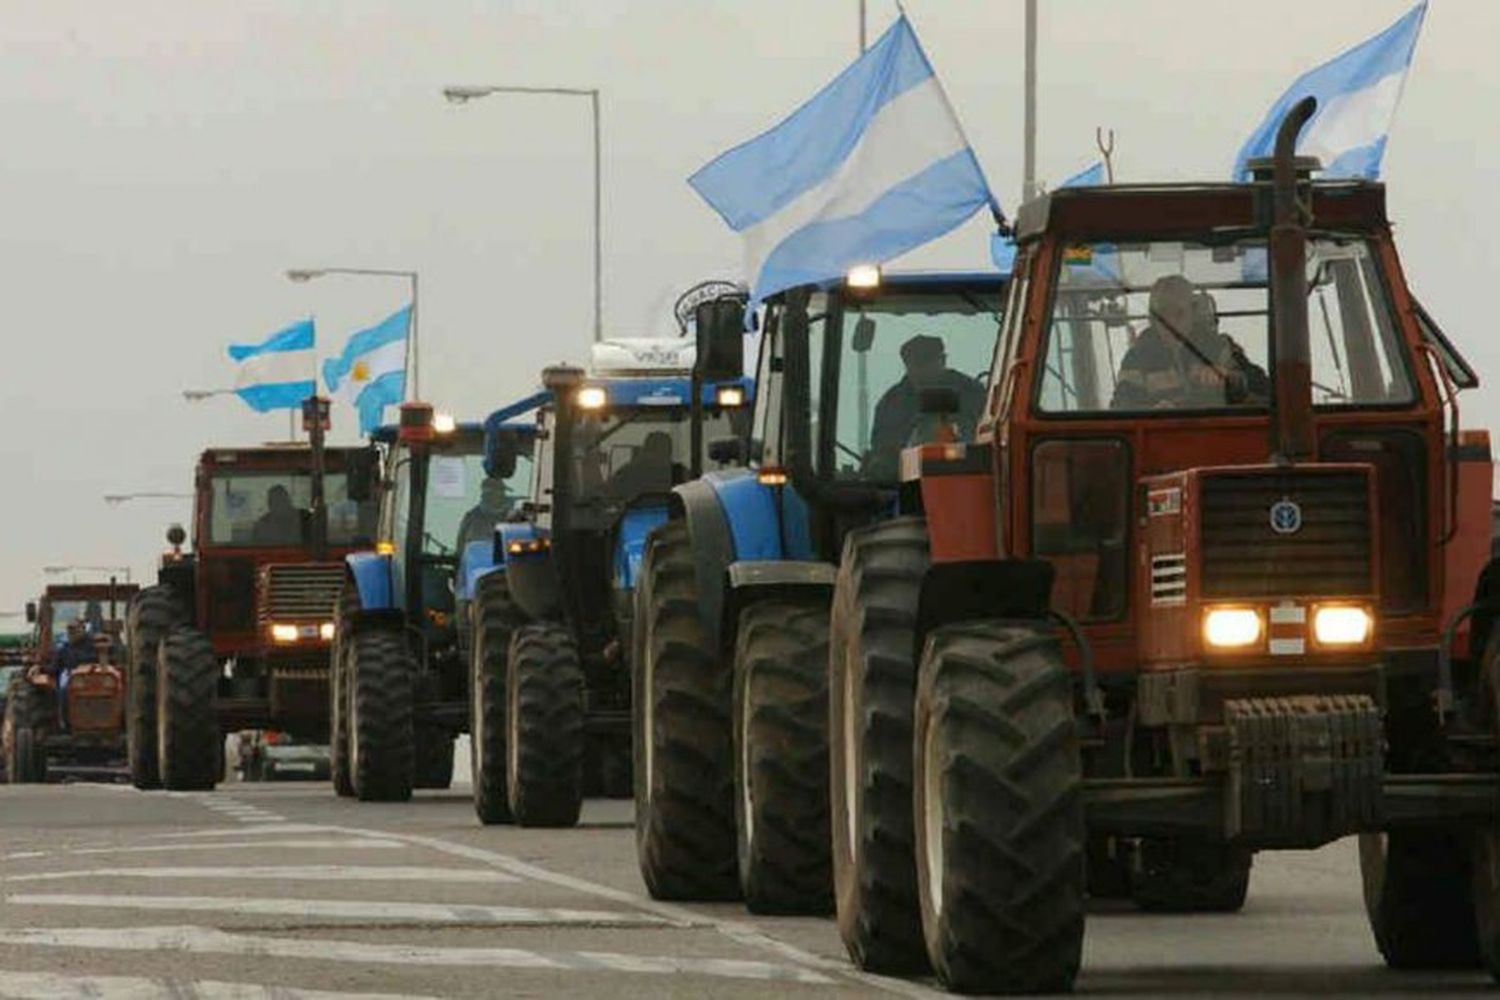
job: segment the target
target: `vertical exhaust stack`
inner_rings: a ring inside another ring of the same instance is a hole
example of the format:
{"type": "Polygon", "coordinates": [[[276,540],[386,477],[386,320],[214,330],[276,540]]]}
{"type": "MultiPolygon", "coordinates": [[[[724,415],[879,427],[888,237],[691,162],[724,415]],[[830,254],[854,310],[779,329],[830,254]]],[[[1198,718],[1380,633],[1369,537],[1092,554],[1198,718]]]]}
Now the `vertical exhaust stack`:
{"type": "Polygon", "coordinates": [[[1308,96],[1292,108],[1278,128],[1273,157],[1273,217],[1269,240],[1271,264],[1270,295],[1274,329],[1274,411],[1270,447],[1273,462],[1288,464],[1314,456],[1306,267],[1307,221],[1298,202],[1298,165],[1295,154],[1296,138],[1317,109],[1317,99],[1308,96]]]}

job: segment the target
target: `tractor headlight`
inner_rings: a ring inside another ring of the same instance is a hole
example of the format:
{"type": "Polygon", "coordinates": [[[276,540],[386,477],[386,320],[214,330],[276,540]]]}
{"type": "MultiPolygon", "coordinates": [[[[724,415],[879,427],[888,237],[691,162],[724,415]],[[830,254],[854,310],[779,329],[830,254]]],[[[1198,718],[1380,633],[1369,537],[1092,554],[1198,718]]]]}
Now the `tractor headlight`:
{"type": "Polygon", "coordinates": [[[1313,618],[1313,632],[1315,640],[1319,646],[1345,646],[1362,645],[1369,639],[1373,626],[1373,616],[1363,607],[1343,605],[1333,605],[1316,608],[1313,618]]]}
{"type": "Polygon", "coordinates": [[[331,622],[326,622],[319,625],[319,638],[325,641],[332,641],[335,635],[335,625],[331,622]]]}
{"type": "Polygon", "coordinates": [[[604,408],[607,403],[607,393],[602,387],[594,386],[587,386],[578,390],[575,399],[577,407],[584,410],[596,410],[604,408]]]}
{"type": "Polygon", "coordinates": [[[878,265],[856,265],[847,272],[846,279],[846,286],[851,289],[872,290],[879,288],[881,281],[881,271],[878,265]]]}
{"type": "Polygon", "coordinates": [[[1203,640],[1207,646],[1219,649],[1244,648],[1257,643],[1263,635],[1263,625],[1260,613],[1254,609],[1239,607],[1210,608],[1204,615],[1202,629],[1203,640]]]}
{"type": "Polygon", "coordinates": [[[453,433],[457,426],[456,421],[452,414],[440,412],[433,414],[432,423],[432,428],[435,433],[441,435],[445,435],[453,433]]]}
{"type": "Polygon", "coordinates": [[[296,642],[299,636],[299,631],[296,625],[290,624],[271,624],[271,636],[274,641],[280,643],[289,643],[296,642]]]}
{"type": "Polygon", "coordinates": [[[715,397],[716,404],[720,407],[730,408],[743,406],[745,402],[745,392],[742,386],[722,386],[717,389],[715,397]]]}

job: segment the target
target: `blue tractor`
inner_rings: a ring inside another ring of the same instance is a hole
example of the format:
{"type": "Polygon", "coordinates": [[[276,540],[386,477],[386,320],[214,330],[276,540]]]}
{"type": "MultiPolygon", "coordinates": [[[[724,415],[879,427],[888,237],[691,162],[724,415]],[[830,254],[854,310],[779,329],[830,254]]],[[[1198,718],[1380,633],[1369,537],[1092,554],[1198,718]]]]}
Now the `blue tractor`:
{"type": "Polygon", "coordinates": [[[346,556],[347,577],[337,612],[331,656],[331,749],[333,782],[338,795],[377,801],[408,800],[413,788],[443,788],[451,783],[455,737],[469,727],[466,611],[468,594],[459,558],[469,542],[492,539],[497,525],[517,515],[530,490],[535,422],[516,419],[536,407],[544,396],[536,395],[495,412],[483,423],[456,423],[424,403],[403,404],[398,425],[381,428],[372,436],[381,453],[383,483],[375,549],[346,556]]]}
{"type": "MultiPolygon", "coordinates": [[[[711,473],[674,489],[670,520],[654,529],[646,546],[637,595],[634,721],[637,843],[641,871],[653,897],[679,900],[744,899],[752,911],[768,913],[827,913],[833,898],[829,728],[830,615],[837,566],[846,543],[857,545],[862,527],[891,519],[898,510],[901,450],[913,442],[972,439],[983,402],[1006,289],[1001,274],[886,274],[860,267],[843,280],[789,291],[767,302],[759,354],[758,389],[746,466],[711,473]]],[[[912,637],[903,604],[893,599],[890,614],[868,614],[858,627],[893,649],[912,637]]],[[[896,799],[909,793],[910,774],[880,774],[868,794],[896,799]]],[[[893,843],[911,839],[910,800],[887,809],[893,843]]],[[[839,886],[839,892],[902,892],[910,878],[910,853],[890,886],[839,886]]],[[[737,337],[736,317],[727,314],[714,336],[737,337]]],[[[877,553],[867,582],[877,589],[886,583],[877,553]]],[[[879,836],[867,850],[891,850],[879,836]]]]}
{"type": "Polygon", "coordinates": [[[511,821],[530,826],[575,825],[584,796],[594,794],[629,796],[632,610],[645,539],[652,528],[666,521],[673,488],[702,474],[707,440],[733,438],[746,424],[753,389],[738,355],[710,379],[693,374],[693,339],[608,341],[595,345],[590,370],[558,365],[542,372],[551,400],[539,409],[536,485],[524,521],[499,525],[488,570],[475,572],[472,622],[474,798],[477,815],[486,824],[511,821]]]}

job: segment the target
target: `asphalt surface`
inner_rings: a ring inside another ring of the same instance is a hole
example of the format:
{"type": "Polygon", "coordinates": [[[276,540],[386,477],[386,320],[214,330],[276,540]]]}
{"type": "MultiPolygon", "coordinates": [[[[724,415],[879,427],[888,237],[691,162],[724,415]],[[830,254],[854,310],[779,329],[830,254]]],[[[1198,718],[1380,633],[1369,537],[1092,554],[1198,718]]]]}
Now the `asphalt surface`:
{"type": "MultiPolygon", "coordinates": [[[[0,799],[0,996],[265,998],[383,996],[831,997],[936,995],[931,984],[862,976],[848,964],[831,920],[754,918],[735,905],[660,905],[646,898],[636,867],[630,803],[591,801],[578,830],[548,831],[478,826],[464,785],[399,805],[361,804],[335,798],[328,784],[233,784],[207,794],[140,793],[123,785],[2,786],[0,799]]],[[[1424,996],[1490,991],[1482,973],[1402,974],[1383,968],[1361,910],[1355,845],[1347,840],[1316,852],[1265,854],[1258,857],[1248,904],[1241,914],[1187,918],[1143,915],[1125,906],[1091,912],[1079,993],[1130,996],[1424,996]]]]}

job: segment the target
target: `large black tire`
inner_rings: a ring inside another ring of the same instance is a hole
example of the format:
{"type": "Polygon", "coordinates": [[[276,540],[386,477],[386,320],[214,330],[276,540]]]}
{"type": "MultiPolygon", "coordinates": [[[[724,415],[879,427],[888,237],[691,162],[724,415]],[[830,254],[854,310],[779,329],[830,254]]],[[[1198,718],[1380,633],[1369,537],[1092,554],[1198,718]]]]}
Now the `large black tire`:
{"type": "Polygon", "coordinates": [[[1130,899],[1132,895],[1132,852],[1124,842],[1101,835],[1094,835],[1089,838],[1086,850],[1086,892],[1091,899],[1130,899]]]}
{"type": "Polygon", "coordinates": [[[470,672],[470,726],[472,789],[475,812],[482,824],[490,825],[510,822],[511,816],[507,789],[506,720],[507,661],[512,633],[525,620],[511,593],[505,572],[492,572],[480,578],[470,610],[472,625],[470,672]]]}
{"type": "Polygon", "coordinates": [[[1480,963],[1480,942],[1476,931],[1474,901],[1470,888],[1469,837],[1444,831],[1395,831],[1388,834],[1361,834],[1359,841],[1363,894],[1368,918],[1378,949],[1389,967],[1400,969],[1474,968],[1480,963]]]}
{"type": "Polygon", "coordinates": [[[1131,876],[1131,895],[1140,908],[1153,912],[1183,913],[1202,912],[1236,912],[1242,908],[1246,899],[1253,858],[1251,850],[1217,843],[1158,839],[1147,839],[1141,843],[1139,868],[1131,876]]]}
{"type": "Polygon", "coordinates": [[[217,716],[216,695],[219,666],[209,639],[193,627],[179,625],[170,629],[159,643],[156,673],[157,758],[163,787],[175,791],[200,791],[214,789],[220,771],[217,745],[221,739],[217,716]]]}
{"type": "Polygon", "coordinates": [[[825,914],[833,909],[828,784],[828,673],[829,602],[825,594],[814,594],[802,597],[755,602],[740,612],[734,665],[735,775],[739,878],[744,899],[750,911],[763,914],[825,914]]]}
{"type": "Polygon", "coordinates": [[[452,783],[454,767],[455,739],[451,732],[439,729],[425,728],[416,733],[416,754],[414,787],[421,789],[448,789],[452,783]]]}
{"type": "Polygon", "coordinates": [[[159,644],[169,629],[184,619],[180,599],[172,589],[162,584],[144,588],[133,598],[127,612],[126,628],[127,644],[127,696],[126,719],[128,759],[132,783],[137,789],[150,790],[162,787],[157,755],[156,694],[156,665],[159,644]]]}
{"type": "Polygon", "coordinates": [[[1072,685],[1055,636],[1024,623],[978,622],[941,627],[930,634],[923,657],[916,702],[915,763],[916,854],[924,936],[932,965],[945,987],[962,992],[1044,993],[1069,991],[1080,967],[1084,929],[1085,843],[1081,760],[1074,722],[1072,685]]]}
{"type": "Polygon", "coordinates": [[[584,751],[585,680],[574,642],[566,627],[554,622],[523,625],[513,632],[508,654],[506,718],[507,789],[510,810],[516,824],[528,827],[570,827],[576,825],[581,811],[584,751]]]}
{"type": "Polygon", "coordinates": [[[360,801],[407,801],[411,796],[415,775],[415,736],[413,726],[413,680],[416,670],[404,636],[399,630],[367,627],[355,632],[346,683],[348,691],[350,767],[355,794],[360,801]]]}
{"type": "Polygon", "coordinates": [[[355,794],[349,759],[349,663],[352,653],[352,616],[359,608],[358,592],[352,582],[346,581],[343,585],[335,612],[335,635],[330,650],[328,685],[330,700],[329,728],[330,736],[330,777],[336,796],[351,797],[355,794]]]}
{"type": "Polygon", "coordinates": [[[700,622],[698,586],[687,522],[674,520],[655,529],[649,538],[635,597],[635,649],[633,657],[633,775],[638,863],[650,895],[655,899],[685,901],[725,901],[740,898],[737,870],[733,766],[732,671],[720,660],[700,622]]]}
{"type": "MultiPolygon", "coordinates": [[[[1500,823],[1492,823],[1474,831],[1470,862],[1470,893],[1477,948],[1481,961],[1493,979],[1500,982],[1500,823]]],[[[1478,709],[1476,721],[1483,733],[1500,734],[1500,630],[1492,630],[1481,657],[1475,703],[1478,709]]]]}
{"type": "Polygon", "coordinates": [[[4,747],[7,781],[11,784],[43,783],[47,780],[48,768],[43,742],[52,727],[55,710],[52,706],[51,692],[23,680],[18,680],[10,688],[6,705],[4,725],[4,747]]]}
{"type": "Polygon", "coordinates": [[[835,590],[830,641],[829,692],[830,795],[835,897],[839,932],[854,963],[865,970],[890,974],[915,974],[926,970],[915,869],[912,800],[912,725],[915,684],[915,620],[921,582],[930,562],[930,548],[924,519],[902,518],[852,531],[846,541],[835,590]]]}

